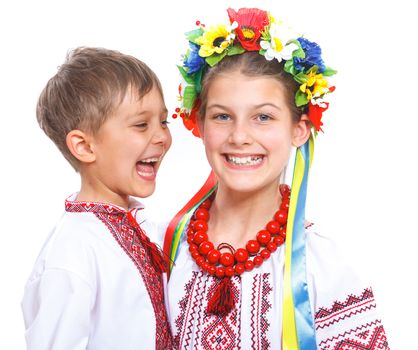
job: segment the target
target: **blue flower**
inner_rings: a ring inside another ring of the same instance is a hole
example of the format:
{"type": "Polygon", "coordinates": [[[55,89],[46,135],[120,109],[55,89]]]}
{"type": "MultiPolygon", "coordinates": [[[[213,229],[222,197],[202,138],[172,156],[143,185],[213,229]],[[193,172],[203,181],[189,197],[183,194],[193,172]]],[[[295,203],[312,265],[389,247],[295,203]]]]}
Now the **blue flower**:
{"type": "Polygon", "coordinates": [[[315,65],[318,67],[318,73],[322,73],[325,69],[325,65],[321,57],[321,49],[319,45],[304,38],[301,37],[296,40],[298,40],[302,48],[305,53],[305,58],[294,57],[294,65],[297,70],[305,72],[315,65]]]}
{"type": "Polygon", "coordinates": [[[199,71],[204,64],[205,63],[205,59],[200,56],[199,57],[199,52],[200,46],[191,42],[190,43],[190,49],[189,53],[185,58],[183,63],[184,67],[188,68],[188,71],[187,71],[189,75],[199,71]]]}

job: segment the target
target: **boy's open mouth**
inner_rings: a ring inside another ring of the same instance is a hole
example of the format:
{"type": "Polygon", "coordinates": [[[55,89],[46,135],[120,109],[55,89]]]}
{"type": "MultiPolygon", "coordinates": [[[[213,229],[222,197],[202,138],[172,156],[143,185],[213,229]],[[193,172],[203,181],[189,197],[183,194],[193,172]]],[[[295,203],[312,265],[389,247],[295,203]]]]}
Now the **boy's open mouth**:
{"type": "Polygon", "coordinates": [[[136,169],[139,176],[146,178],[154,178],[156,173],[156,165],[160,160],[160,158],[154,157],[150,158],[149,158],[141,160],[136,163],[136,169]]]}

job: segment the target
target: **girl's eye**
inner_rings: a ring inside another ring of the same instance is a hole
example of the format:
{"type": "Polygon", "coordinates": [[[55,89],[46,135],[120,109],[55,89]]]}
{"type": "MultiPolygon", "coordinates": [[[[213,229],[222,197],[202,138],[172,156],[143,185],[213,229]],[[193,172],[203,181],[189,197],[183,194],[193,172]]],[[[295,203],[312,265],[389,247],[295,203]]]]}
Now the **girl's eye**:
{"type": "Polygon", "coordinates": [[[163,120],[162,119],[161,124],[163,127],[166,127],[171,123],[167,120],[163,120]]]}
{"type": "Polygon", "coordinates": [[[272,119],[269,115],[263,114],[261,114],[257,116],[257,118],[259,121],[264,122],[268,121],[272,119]]]}
{"type": "Polygon", "coordinates": [[[215,119],[221,121],[225,121],[230,120],[230,116],[226,114],[219,114],[215,116],[215,119]]]}

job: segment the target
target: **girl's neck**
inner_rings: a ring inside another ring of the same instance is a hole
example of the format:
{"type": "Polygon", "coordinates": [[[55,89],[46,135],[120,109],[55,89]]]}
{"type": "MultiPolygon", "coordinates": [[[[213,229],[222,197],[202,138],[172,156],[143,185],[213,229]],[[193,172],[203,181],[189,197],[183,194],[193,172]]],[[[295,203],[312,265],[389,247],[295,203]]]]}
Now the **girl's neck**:
{"type": "Polygon", "coordinates": [[[210,218],[208,224],[209,227],[208,232],[209,240],[216,246],[222,243],[227,243],[231,245],[235,248],[244,247],[248,240],[255,238],[258,231],[264,229],[267,222],[272,219],[280,204],[281,199],[278,184],[259,190],[254,193],[250,193],[234,192],[224,188],[219,184],[215,199],[210,210],[210,218]]]}

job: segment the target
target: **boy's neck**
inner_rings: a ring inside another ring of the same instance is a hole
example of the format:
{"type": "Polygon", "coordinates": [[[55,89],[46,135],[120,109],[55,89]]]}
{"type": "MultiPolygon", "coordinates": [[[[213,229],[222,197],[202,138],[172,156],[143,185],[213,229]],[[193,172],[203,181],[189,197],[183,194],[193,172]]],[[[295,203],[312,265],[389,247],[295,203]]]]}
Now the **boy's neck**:
{"type": "Polygon", "coordinates": [[[77,196],[77,201],[90,202],[96,202],[112,204],[128,210],[129,208],[130,197],[127,195],[123,196],[117,193],[112,191],[108,187],[104,186],[101,182],[96,179],[95,181],[91,181],[83,176],[81,176],[81,188],[77,196]]]}

